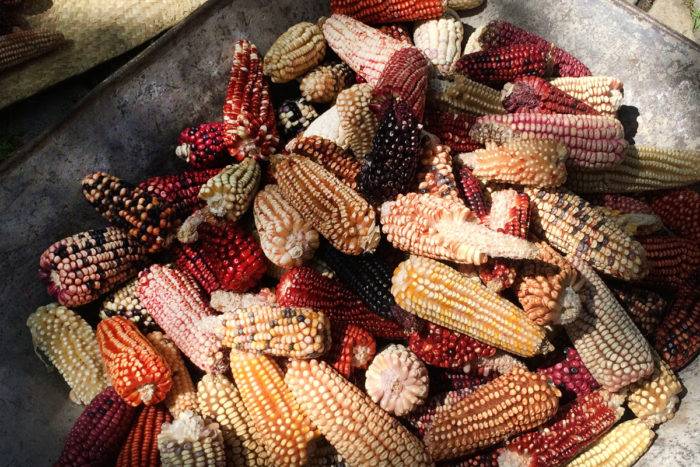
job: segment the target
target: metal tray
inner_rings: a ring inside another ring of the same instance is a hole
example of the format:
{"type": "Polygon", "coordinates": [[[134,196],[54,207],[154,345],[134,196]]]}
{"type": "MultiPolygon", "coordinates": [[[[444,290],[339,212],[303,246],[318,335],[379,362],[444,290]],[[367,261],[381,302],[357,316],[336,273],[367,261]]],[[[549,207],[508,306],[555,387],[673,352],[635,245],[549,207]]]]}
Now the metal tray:
{"type": "MultiPolygon", "coordinates": [[[[45,465],[59,456],[66,434],[83,408],[68,401],[66,385],[56,372],[49,374],[32,350],[31,338],[25,324],[27,315],[50,300],[37,278],[38,257],[49,244],[66,236],[105,223],[81,196],[80,181],[87,172],[103,170],[135,181],[184,169],[171,153],[180,130],[188,123],[220,120],[233,42],[240,37],[249,37],[264,51],[290,25],[329,13],[326,1],[300,2],[281,0],[270,6],[255,0],[211,0],[90,93],[74,110],[71,116],[0,166],[0,249],[4,324],[0,328],[3,361],[0,365],[0,408],[4,421],[0,427],[0,465],[45,465]]],[[[489,0],[484,8],[462,14],[464,24],[475,27],[499,16],[553,41],[581,58],[596,73],[621,77],[625,84],[624,117],[629,134],[635,142],[697,149],[700,145],[700,47],[619,0],[558,1],[489,0]]],[[[700,359],[680,373],[688,391],[675,418],[658,429],[658,439],[638,465],[700,465],[700,436],[696,422],[700,400],[700,359]]]]}

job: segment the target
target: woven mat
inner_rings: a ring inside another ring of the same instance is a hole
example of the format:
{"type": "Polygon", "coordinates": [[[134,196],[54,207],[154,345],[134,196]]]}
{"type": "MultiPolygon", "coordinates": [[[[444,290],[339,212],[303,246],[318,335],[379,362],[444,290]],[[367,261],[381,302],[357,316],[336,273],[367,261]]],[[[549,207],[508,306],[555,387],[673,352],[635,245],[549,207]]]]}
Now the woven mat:
{"type": "Polygon", "coordinates": [[[121,54],[139,45],[180,21],[207,0],[53,0],[49,9],[35,14],[26,14],[25,18],[30,28],[56,30],[61,32],[69,42],[56,51],[0,73],[0,109],[67,78],[83,72],[98,64],[121,54]]]}

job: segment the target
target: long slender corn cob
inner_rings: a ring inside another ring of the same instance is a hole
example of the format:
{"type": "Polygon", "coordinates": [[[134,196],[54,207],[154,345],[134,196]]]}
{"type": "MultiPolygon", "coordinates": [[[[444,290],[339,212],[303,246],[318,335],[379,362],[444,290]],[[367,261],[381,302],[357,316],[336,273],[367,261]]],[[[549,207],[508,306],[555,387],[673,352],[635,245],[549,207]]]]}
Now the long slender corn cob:
{"type": "Polygon", "coordinates": [[[480,219],[487,215],[486,203],[483,191],[479,179],[466,167],[464,167],[459,170],[459,180],[460,194],[467,207],[480,219]]]}
{"type": "Polygon", "coordinates": [[[696,192],[691,189],[686,188],[664,192],[657,194],[652,194],[650,203],[653,210],[669,228],[679,235],[691,239],[700,245],[700,193],[696,192]]]}
{"type": "Polygon", "coordinates": [[[154,347],[165,359],[171,371],[172,377],[172,385],[163,402],[173,417],[177,417],[186,410],[197,410],[195,387],[191,377],[180,352],[174,342],[161,332],[155,331],[146,336],[149,341],[154,347]]]}
{"type": "Polygon", "coordinates": [[[286,149],[290,153],[298,154],[308,158],[315,162],[319,163],[325,168],[337,176],[342,181],[352,189],[356,188],[355,178],[361,169],[361,164],[351,151],[347,151],[332,141],[316,136],[307,137],[301,136],[294,139],[287,144],[286,149]]]}
{"type": "Polygon", "coordinates": [[[325,40],[318,25],[307,22],[300,22],[287,29],[270,47],[264,58],[263,67],[264,74],[270,77],[273,83],[284,83],[299,77],[320,63],[325,54],[326,47],[325,40]]]}
{"type": "Polygon", "coordinates": [[[562,393],[562,401],[580,398],[590,393],[601,386],[592,376],[584,364],[575,348],[565,347],[563,349],[554,351],[554,360],[550,362],[550,366],[544,366],[537,369],[537,372],[548,376],[562,393]]]}
{"type": "Polygon", "coordinates": [[[679,401],[678,394],[684,389],[671,367],[654,352],[654,372],[649,376],[636,382],[629,387],[627,398],[627,405],[637,417],[650,424],[661,424],[673,418],[679,401]]]}
{"type": "Polygon", "coordinates": [[[665,236],[653,236],[649,237],[641,237],[639,241],[646,253],[650,268],[649,274],[644,279],[646,283],[655,286],[660,286],[677,289],[700,267],[700,245],[690,240],[681,237],[665,236]]]}
{"type": "Polygon", "coordinates": [[[62,33],[56,31],[46,30],[19,30],[12,31],[7,34],[0,35],[0,70],[4,70],[32,59],[45,54],[59,47],[66,42],[62,33]]]}
{"type": "Polygon", "coordinates": [[[506,300],[477,283],[464,277],[455,270],[434,260],[418,257],[413,257],[401,263],[395,271],[392,281],[392,293],[396,299],[398,305],[407,311],[427,320],[461,333],[466,334],[482,342],[521,356],[531,356],[551,350],[551,344],[546,340],[544,330],[530,321],[525,313],[506,300]]]}
{"type": "Polygon", "coordinates": [[[335,322],[331,328],[332,344],[328,353],[322,359],[328,363],[337,371],[347,379],[351,379],[353,372],[356,368],[365,369],[374,357],[376,352],[376,342],[370,333],[358,326],[351,324],[340,322],[335,322]]]}
{"type": "Polygon", "coordinates": [[[81,317],[71,310],[55,303],[40,307],[29,316],[26,323],[30,330],[35,351],[40,351],[61,374],[71,389],[69,396],[72,401],[79,404],[88,404],[101,391],[109,385],[109,379],[103,367],[94,330],[81,317]]]}
{"type": "Polygon", "coordinates": [[[130,429],[126,439],[120,450],[116,463],[116,467],[157,467],[161,466],[161,462],[158,449],[157,438],[161,430],[163,424],[168,424],[172,422],[173,418],[164,405],[159,404],[144,407],[134,421],[130,429]]]}
{"type": "Polygon", "coordinates": [[[167,466],[195,466],[222,467],[226,465],[226,459],[222,434],[217,423],[204,419],[194,411],[189,410],[182,413],[169,424],[164,424],[157,438],[159,452],[162,463],[167,466]]]}
{"type": "Polygon", "coordinates": [[[480,357],[493,356],[496,352],[495,348],[467,335],[459,333],[433,323],[427,322],[424,329],[412,332],[409,336],[408,343],[410,350],[426,363],[437,367],[464,371],[480,357]]]}
{"type": "Polygon", "coordinates": [[[370,107],[373,86],[368,83],[354,85],[340,92],[337,97],[335,106],[338,114],[340,129],[340,138],[338,144],[343,147],[349,147],[360,161],[372,150],[372,142],[377,130],[378,124],[377,119],[370,107]]]}
{"type": "Polygon", "coordinates": [[[370,397],[354,386],[324,362],[315,360],[292,360],[285,376],[285,381],[295,398],[311,420],[348,463],[357,466],[365,466],[376,465],[378,460],[394,466],[426,466],[433,465],[421,442],[399,423],[372,402],[370,397]]]}
{"type": "Polygon", "coordinates": [[[451,199],[455,201],[459,201],[459,194],[453,172],[453,159],[450,153],[450,147],[428,142],[424,144],[419,153],[418,182],[418,193],[430,193],[443,198],[451,199]]]}
{"type": "Polygon", "coordinates": [[[555,78],[550,81],[552,85],[576,99],[586,103],[602,114],[606,115],[615,116],[623,97],[623,84],[621,80],[617,78],[604,76],[583,76],[581,77],[565,77],[555,78]]]}
{"type": "Polygon", "coordinates": [[[314,120],[318,117],[318,114],[313,106],[308,102],[302,98],[298,99],[286,99],[277,109],[277,123],[280,131],[285,138],[289,139],[293,138],[298,134],[304,131],[310,124],[314,120]]]}
{"type": "Polygon", "coordinates": [[[199,198],[207,202],[210,212],[219,217],[225,217],[229,220],[235,221],[243,215],[252,202],[259,185],[261,177],[261,168],[254,159],[244,159],[241,163],[229,165],[203,185],[199,193],[199,198]]]}
{"type": "Polygon", "coordinates": [[[482,148],[484,146],[475,141],[468,135],[472,125],[476,122],[477,116],[466,113],[460,113],[444,112],[432,109],[428,109],[425,113],[423,122],[426,131],[436,135],[444,145],[449,146],[454,152],[467,152],[482,148]]]}
{"type": "Polygon", "coordinates": [[[641,457],[651,444],[655,436],[653,431],[641,420],[637,418],[623,422],[616,426],[568,464],[568,467],[630,467],[641,457]]]}
{"type": "Polygon", "coordinates": [[[373,101],[372,106],[376,108],[381,108],[382,103],[390,99],[398,99],[404,101],[412,111],[413,115],[420,121],[424,113],[429,74],[429,65],[424,55],[417,48],[410,47],[401,50],[393,54],[383,71],[372,92],[373,101]]]}
{"type": "Polygon", "coordinates": [[[415,1],[397,0],[331,0],[331,7],[334,14],[339,14],[351,16],[360,21],[371,24],[412,21],[429,18],[439,17],[443,13],[444,3],[440,0],[419,0],[415,1]]]}
{"type": "Polygon", "coordinates": [[[307,74],[302,78],[299,86],[303,98],[312,103],[330,103],[334,101],[340,91],[354,83],[355,72],[346,64],[342,62],[338,63],[318,66],[307,74]]]}
{"type": "Polygon", "coordinates": [[[191,168],[198,169],[208,169],[226,166],[229,159],[229,155],[224,143],[223,128],[223,124],[219,122],[211,122],[189,127],[182,131],[178,139],[178,145],[175,151],[175,155],[185,161],[191,168]]]}
{"type": "Polygon", "coordinates": [[[549,57],[550,47],[531,44],[515,44],[509,46],[492,48],[463,55],[455,64],[455,71],[462,74],[475,81],[493,87],[499,87],[520,77],[527,76],[534,76],[541,77],[549,74],[549,57]]]}
{"type": "Polygon", "coordinates": [[[108,296],[103,302],[100,311],[100,318],[104,320],[114,316],[122,316],[135,324],[141,332],[146,333],[154,329],[156,325],[153,319],[145,308],[140,302],[138,296],[138,279],[135,278],[118,290],[108,296]]]}
{"type": "Polygon", "coordinates": [[[611,284],[610,289],[614,294],[616,298],[645,337],[652,337],[658,328],[665,315],[669,304],[665,298],[660,294],[651,290],[632,286],[625,284],[611,284]]]}
{"type": "MultiPolygon", "coordinates": [[[[150,178],[137,186],[146,193],[152,195],[162,200],[174,208],[175,212],[176,218],[182,221],[195,211],[199,207],[201,203],[198,195],[202,185],[222,170],[219,167],[213,169],[189,171],[178,174],[150,178]]],[[[226,161],[231,160],[226,155],[226,161]]]]}
{"type": "Polygon", "coordinates": [[[463,26],[458,15],[453,10],[446,10],[439,19],[433,19],[419,22],[415,25],[413,33],[413,40],[416,47],[421,50],[430,61],[438,70],[441,74],[450,74],[454,69],[455,62],[459,59],[461,52],[461,45],[463,37],[463,26]]]}
{"type": "Polygon", "coordinates": [[[511,83],[505,84],[502,93],[503,105],[509,113],[533,113],[556,114],[595,115],[601,115],[598,111],[586,103],[573,97],[538,76],[526,76],[517,78],[511,83]]]}
{"type": "Polygon", "coordinates": [[[427,99],[429,107],[439,111],[457,113],[469,113],[479,115],[506,114],[506,110],[502,105],[499,92],[483,84],[478,83],[460,75],[456,75],[451,82],[439,79],[430,79],[428,88],[427,99]]]}

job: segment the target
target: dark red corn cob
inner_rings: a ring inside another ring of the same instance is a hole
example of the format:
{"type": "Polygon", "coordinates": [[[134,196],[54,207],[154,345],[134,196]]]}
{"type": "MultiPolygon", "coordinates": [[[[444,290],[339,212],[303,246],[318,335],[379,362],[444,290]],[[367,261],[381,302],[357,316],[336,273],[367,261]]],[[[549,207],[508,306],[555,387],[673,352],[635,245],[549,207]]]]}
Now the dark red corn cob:
{"type": "Polygon", "coordinates": [[[629,196],[618,194],[601,194],[597,195],[589,195],[585,197],[586,200],[593,204],[610,208],[625,214],[633,214],[637,213],[644,214],[649,214],[653,213],[651,206],[644,201],[629,196]]]}
{"type": "Polygon", "coordinates": [[[425,130],[435,135],[440,139],[441,143],[450,147],[453,152],[470,152],[485,147],[472,139],[469,135],[469,131],[476,120],[477,116],[469,114],[459,114],[427,109],[424,114],[424,120],[425,130]]]}
{"type": "Polygon", "coordinates": [[[700,246],[692,241],[680,237],[664,236],[651,236],[638,238],[646,253],[650,269],[649,273],[644,279],[644,283],[676,289],[682,285],[685,281],[696,269],[700,268],[700,246]]]}
{"type": "Polygon", "coordinates": [[[365,369],[372,360],[376,352],[376,342],[370,333],[358,326],[351,324],[340,322],[335,322],[331,328],[332,345],[329,352],[322,358],[347,379],[351,378],[353,372],[355,368],[365,369]]]}
{"type": "Polygon", "coordinates": [[[416,430],[421,438],[425,436],[433,420],[439,412],[446,411],[473,392],[477,388],[466,388],[449,391],[444,393],[437,394],[429,398],[425,403],[409,414],[406,418],[410,426],[416,430]]]}
{"type": "Polygon", "coordinates": [[[428,82],[429,68],[427,60],[421,51],[413,47],[408,47],[394,53],[389,60],[372,92],[373,102],[373,107],[378,111],[384,101],[394,98],[405,101],[411,108],[415,117],[420,121],[423,117],[428,82]]]}
{"type": "Polygon", "coordinates": [[[223,128],[223,124],[218,122],[206,123],[197,126],[189,127],[182,131],[178,139],[178,145],[175,152],[176,156],[184,160],[191,167],[195,169],[206,169],[226,166],[230,158],[224,143],[223,128]]]}
{"type": "Polygon", "coordinates": [[[439,18],[443,11],[443,2],[439,0],[345,0],[331,0],[331,6],[333,14],[340,14],[350,16],[358,20],[369,24],[403,22],[424,19],[439,18]]]}
{"type": "Polygon", "coordinates": [[[661,295],[651,290],[635,287],[625,284],[612,284],[610,289],[645,337],[653,336],[658,328],[665,315],[668,303],[661,295]]]}
{"type": "Polygon", "coordinates": [[[373,142],[373,149],[366,157],[361,170],[356,179],[358,191],[369,201],[374,204],[380,204],[385,201],[394,199],[397,195],[408,191],[415,179],[418,164],[420,137],[420,125],[407,104],[402,101],[391,100],[384,103],[383,115],[373,142]]]}
{"type": "Polygon", "coordinates": [[[509,113],[545,113],[601,115],[597,110],[585,103],[565,93],[538,76],[526,76],[515,79],[512,83],[506,83],[502,93],[502,101],[505,108],[509,113]]]}
{"type": "Polygon", "coordinates": [[[550,48],[532,44],[517,44],[512,46],[493,48],[465,55],[456,62],[455,67],[456,71],[465,75],[474,81],[494,87],[499,87],[522,76],[546,76],[548,69],[548,56],[550,48]]]}
{"type": "Polygon", "coordinates": [[[408,341],[409,347],[421,360],[430,365],[442,368],[464,371],[464,368],[481,356],[491,356],[495,354],[496,349],[473,338],[450,330],[441,326],[428,322],[422,331],[410,333],[408,341]]]}
{"type": "Polygon", "coordinates": [[[562,400],[568,400],[588,394],[600,386],[595,380],[583,363],[577,351],[572,347],[566,347],[561,351],[557,350],[554,356],[555,362],[550,366],[538,369],[537,372],[547,375],[562,392],[562,400]]]}
{"type": "Polygon", "coordinates": [[[656,193],[650,196],[651,207],[653,210],[669,228],[679,235],[700,243],[700,193],[686,188],[656,193]]]}
{"type": "Polygon", "coordinates": [[[174,208],[176,217],[181,220],[185,219],[197,209],[202,204],[198,196],[201,187],[211,178],[220,172],[221,168],[215,168],[206,170],[188,171],[182,173],[150,178],[137,186],[146,193],[152,195],[164,201],[174,208]]]}
{"type": "Polygon", "coordinates": [[[394,321],[398,323],[401,328],[408,334],[419,332],[423,332],[428,322],[419,317],[414,314],[408,312],[396,304],[391,307],[391,314],[394,321]]]}
{"type": "Polygon", "coordinates": [[[405,334],[398,324],[374,313],[366,306],[358,296],[353,293],[340,281],[325,277],[310,267],[298,267],[289,270],[282,276],[276,290],[277,302],[279,306],[300,307],[308,307],[325,314],[331,319],[332,323],[338,321],[356,325],[366,330],[376,337],[391,339],[405,339],[405,334]]]}
{"type": "Polygon", "coordinates": [[[487,215],[486,205],[480,183],[478,179],[467,167],[464,167],[459,170],[458,177],[458,184],[461,189],[460,192],[467,206],[477,217],[482,218],[487,215]]]}
{"type": "Polygon", "coordinates": [[[382,32],[397,40],[413,45],[413,41],[409,32],[410,28],[406,25],[393,23],[395,24],[387,24],[377,28],[382,32]]]}
{"type": "Polygon", "coordinates": [[[68,434],[63,451],[60,458],[54,465],[55,467],[85,465],[109,465],[114,462],[124,439],[127,435],[133,419],[136,414],[136,408],[129,405],[117,395],[113,387],[109,386],[97,395],[85,409],[68,434]]]}
{"type": "Polygon", "coordinates": [[[166,407],[162,404],[155,405],[144,407],[132,425],[125,442],[122,446],[116,463],[116,467],[159,467],[161,464],[157,442],[157,438],[163,423],[171,423],[173,418],[166,407]]]}

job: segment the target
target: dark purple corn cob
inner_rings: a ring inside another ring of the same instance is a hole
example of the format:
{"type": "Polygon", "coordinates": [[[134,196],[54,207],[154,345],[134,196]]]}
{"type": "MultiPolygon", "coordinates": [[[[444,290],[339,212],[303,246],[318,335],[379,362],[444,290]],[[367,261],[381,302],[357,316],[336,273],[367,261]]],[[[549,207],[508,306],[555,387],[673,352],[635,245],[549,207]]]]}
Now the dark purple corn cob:
{"type": "Polygon", "coordinates": [[[176,156],[184,160],[191,167],[195,169],[206,169],[219,167],[223,167],[230,162],[230,156],[224,144],[223,131],[223,124],[219,122],[205,123],[198,126],[189,127],[182,131],[178,140],[178,145],[175,152],[176,156]]]}
{"type": "Polygon", "coordinates": [[[549,47],[544,47],[532,44],[518,44],[510,46],[494,48],[465,55],[456,62],[455,67],[456,72],[463,74],[474,81],[498,88],[507,83],[523,76],[546,76],[548,69],[548,57],[549,47]]]}
{"type": "Polygon", "coordinates": [[[318,114],[312,105],[301,97],[300,99],[289,99],[284,101],[277,110],[277,121],[280,133],[287,139],[293,138],[307,128],[318,116],[318,114]]]}
{"type": "Polygon", "coordinates": [[[506,83],[502,93],[502,101],[505,109],[510,113],[533,113],[601,115],[597,110],[585,103],[565,93],[538,76],[526,76],[515,79],[512,83],[506,83]]]}
{"type": "Polygon", "coordinates": [[[482,218],[486,216],[488,212],[479,180],[473,174],[470,169],[464,167],[459,170],[458,177],[458,184],[461,188],[460,192],[464,200],[466,205],[477,217],[482,218]]]}

